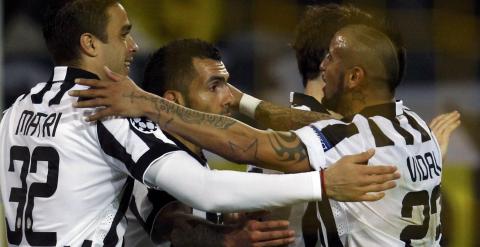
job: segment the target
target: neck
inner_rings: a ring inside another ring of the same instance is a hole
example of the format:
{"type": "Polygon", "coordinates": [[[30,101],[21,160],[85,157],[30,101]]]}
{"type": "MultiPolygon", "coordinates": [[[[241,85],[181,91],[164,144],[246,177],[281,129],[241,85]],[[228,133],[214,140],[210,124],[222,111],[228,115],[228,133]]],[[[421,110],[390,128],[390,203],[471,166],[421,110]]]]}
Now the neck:
{"type": "Polygon", "coordinates": [[[354,89],[344,94],[339,103],[337,112],[344,116],[351,116],[356,114],[360,112],[364,109],[371,106],[393,102],[394,100],[393,95],[387,92],[389,91],[367,88],[362,88],[358,89],[354,89]]]}
{"type": "MultiPolygon", "coordinates": [[[[184,145],[192,152],[199,156],[201,156],[202,152],[203,149],[196,145],[191,142],[188,141],[180,136],[167,131],[166,132],[168,133],[174,137],[184,145]]],[[[164,131],[166,130],[162,130],[164,131]]]]}
{"type": "Polygon", "coordinates": [[[88,62],[80,61],[73,61],[75,62],[71,62],[59,64],[56,66],[65,66],[72,67],[84,70],[95,74],[102,80],[108,79],[103,68],[103,66],[99,66],[99,65],[88,62]]]}

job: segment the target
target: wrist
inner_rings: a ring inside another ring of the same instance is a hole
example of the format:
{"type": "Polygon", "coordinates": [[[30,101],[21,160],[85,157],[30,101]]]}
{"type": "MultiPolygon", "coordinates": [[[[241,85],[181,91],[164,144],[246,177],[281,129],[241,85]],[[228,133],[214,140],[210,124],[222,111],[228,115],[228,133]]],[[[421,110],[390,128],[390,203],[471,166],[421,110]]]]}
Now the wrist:
{"type": "Polygon", "coordinates": [[[239,104],[239,112],[253,119],[255,118],[255,111],[258,106],[261,102],[261,100],[249,95],[244,93],[241,98],[239,104]]]}
{"type": "Polygon", "coordinates": [[[139,103],[139,108],[142,116],[146,116],[148,118],[153,121],[157,121],[158,119],[159,114],[158,107],[157,107],[159,103],[158,101],[160,101],[164,100],[164,99],[156,95],[147,92],[143,92],[142,96],[141,96],[144,100],[140,105],[139,103]]]}

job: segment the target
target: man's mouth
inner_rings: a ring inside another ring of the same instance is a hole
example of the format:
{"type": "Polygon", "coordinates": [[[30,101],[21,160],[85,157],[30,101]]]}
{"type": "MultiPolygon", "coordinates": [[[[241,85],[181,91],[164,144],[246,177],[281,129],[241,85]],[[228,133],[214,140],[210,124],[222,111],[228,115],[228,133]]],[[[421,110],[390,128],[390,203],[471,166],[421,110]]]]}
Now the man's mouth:
{"type": "Polygon", "coordinates": [[[133,59],[129,59],[125,61],[125,66],[128,70],[129,69],[133,61],[133,59]]]}

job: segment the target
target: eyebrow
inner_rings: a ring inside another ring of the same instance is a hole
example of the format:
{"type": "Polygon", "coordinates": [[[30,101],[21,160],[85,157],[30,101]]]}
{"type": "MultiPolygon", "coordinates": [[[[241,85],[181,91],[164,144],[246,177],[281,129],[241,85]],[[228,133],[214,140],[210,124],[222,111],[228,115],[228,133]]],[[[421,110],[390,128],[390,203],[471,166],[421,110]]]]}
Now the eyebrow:
{"type": "Polygon", "coordinates": [[[220,80],[226,82],[227,80],[225,77],[221,76],[212,76],[208,79],[209,83],[211,81],[220,80]]]}

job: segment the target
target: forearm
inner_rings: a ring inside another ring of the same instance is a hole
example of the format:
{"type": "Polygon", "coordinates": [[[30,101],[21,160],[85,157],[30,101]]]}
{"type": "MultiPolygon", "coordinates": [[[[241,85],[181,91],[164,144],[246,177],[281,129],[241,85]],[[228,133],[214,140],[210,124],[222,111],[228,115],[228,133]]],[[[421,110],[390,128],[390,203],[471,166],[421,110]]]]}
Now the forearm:
{"type": "Polygon", "coordinates": [[[266,101],[262,101],[257,107],[255,111],[255,120],[261,124],[265,127],[270,128],[276,130],[293,130],[298,129],[305,126],[309,124],[321,120],[330,119],[334,118],[331,115],[327,114],[309,111],[305,111],[286,107],[283,107],[266,101]]]}
{"type": "Polygon", "coordinates": [[[154,188],[163,189],[180,201],[185,204],[204,211],[215,212],[253,211],[265,208],[289,205],[296,203],[321,199],[320,174],[316,172],[282,175],[251,174],[241,172],[209,170],[196,163],[194,159],[182,152],[178,152],[164,157],[150,166],[144,177],[145,183],[154,188]]]}
{"type": "Polygon", "coordinates": [[[309,171],[310,169],[304,146],[294,133],[286,132],[262,131],[249,126],[232,118],[224,116],[200,112],[178,105],[152,94],[136,95],[128,95],[132,100],[141,101],[141,106],[146,116],[155,121],[164,129],[181,136],[202,147],[238,163],[248,163],[255,164],[261,167],[278,170],[286,172],[296,172],[309,171]]]}

